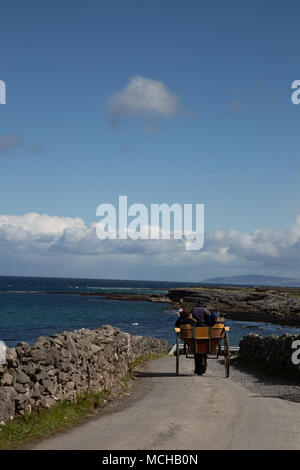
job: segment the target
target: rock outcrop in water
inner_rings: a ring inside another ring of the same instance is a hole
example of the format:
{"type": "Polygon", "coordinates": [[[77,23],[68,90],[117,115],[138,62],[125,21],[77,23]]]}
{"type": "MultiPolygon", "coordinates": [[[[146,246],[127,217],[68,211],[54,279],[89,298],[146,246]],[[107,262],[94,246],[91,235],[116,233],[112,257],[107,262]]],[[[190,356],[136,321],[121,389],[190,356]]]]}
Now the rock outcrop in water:
{"type": "Polygon", "coordinates": [[[169,347],[167,341],[139,336],[133,336],[109,325],[93,330],[84,329],[71,332],[65,332],[48,337],[39,337],[32,347],[27,343],[19,343],[16,348],[7,348],[6,365],[0,365],[0,422],[7,422],[18,414],[23,414],[39,407],[48,408],[61,400],[74,401],[76,397],[88,390],[96,391],[117,389],[128,370],[128,365],[138,357],[167,351],[169,347]]]}
{"type": "Polygon", "coordinates": [[[300,288],[294,288],[237,287],[214,287],[198,287],[169,289],[169,296],[174,306],[179,307],[181,299],[188,310],[196,303],[199,298],[204,299],[210,309],[225,313],[227,317],[234,320],[256,321],[268,322],[289,325],[300,326],[300,288]]]}
{"type": "Polygon", "coordinates": [[[285,325],[300,326],[300,288],[294,287],[251,287],[229,286],[200,286],[198,287],[176,288],[170,288],[167,295],[161,294],[98,292],[40,292],[36,295],[51,294],[76,295],[97,297],[101,299],[109,300],[161,302],[170,304],[170,308],[179,308],[182,299],[188,311],[193,307],[199,298],[204,299],[211,310],[218,310],[226,314],[228,318],[241,321],[254,321],[275,323],[285,325]]]}
{"type": "Polygon", "coordinates": [[[59,295],[76,295],[92,297],[98,297],[102,299],[108,300],[131,301],[144,301],[151,302],[170,303],[170,299],[165,295],[157,294],[132,293],[128,293],[100,292],[102,293],[96,292],[80,292],[60,291],[56,292],[54,291],[50,292],[40,292],[36,294],[59,295]]]}

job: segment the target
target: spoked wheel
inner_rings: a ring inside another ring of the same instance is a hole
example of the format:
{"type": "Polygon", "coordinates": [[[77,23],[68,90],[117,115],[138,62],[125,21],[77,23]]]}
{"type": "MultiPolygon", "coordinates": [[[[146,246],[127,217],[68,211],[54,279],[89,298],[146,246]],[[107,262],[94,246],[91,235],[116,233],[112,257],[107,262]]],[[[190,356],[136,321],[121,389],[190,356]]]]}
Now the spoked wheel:
{"type": "Polygon", "coordinates": [[[228,332],[225,332],[224,343],[224,357],[225,373],[225,377],[227,378],[229,377],[230,361],[230,356],[229,339],[228,332]]]}
{"type": "Polygon", "coordinates": [[[179,334],[177,334],[176,345],[176,374],[178,377],[179,373],[179,334]]]}

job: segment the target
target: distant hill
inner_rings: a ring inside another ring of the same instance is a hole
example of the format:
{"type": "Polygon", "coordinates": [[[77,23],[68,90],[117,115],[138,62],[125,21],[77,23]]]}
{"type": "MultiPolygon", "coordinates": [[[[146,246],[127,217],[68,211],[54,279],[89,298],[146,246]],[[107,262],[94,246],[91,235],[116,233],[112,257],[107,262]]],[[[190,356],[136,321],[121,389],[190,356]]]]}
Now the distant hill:
{"type": "Polygon", "coordinates": [[[250,275],[243,275],[233,276],[217,277],[208,279],[201,281],[201,283],[216,284],[239,285],[257,285],[262,286],[295,287],[300,287],[300,280],[289,278],[271,276],[259,275],[252,274],[250,275]]]}

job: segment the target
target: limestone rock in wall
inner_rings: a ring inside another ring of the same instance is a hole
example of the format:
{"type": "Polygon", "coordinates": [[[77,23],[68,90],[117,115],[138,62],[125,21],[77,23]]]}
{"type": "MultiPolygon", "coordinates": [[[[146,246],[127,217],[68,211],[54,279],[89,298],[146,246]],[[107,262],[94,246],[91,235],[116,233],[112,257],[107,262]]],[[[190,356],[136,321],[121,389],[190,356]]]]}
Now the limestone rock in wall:
{"type": "Polygon", "coordinates": [[[104,389],[110,389],[119,383],[128,370],[128,365],[138,357],[167,351],[169,347],[167,341],[139,336],[133,336],[109,325],[93,330],[82,329],[71,332],[65,332],[49,337],[39,337],[33,346],[23,342],[18,344],[16,348],[7,348],[6,364],[0,367],[0,421],[7,422],[17,414],[29,413],[35,408],[41,407],[49,408],[59,401],[65,400],[72,401],[79,395],[88,390],[100,391],[104,389]]]}
{"type": "Polygon", "coordinates": [[[272,368],[286,368],[299,370],[299,366],[292,363],[292,355],[294,351],[292,347],[293,342],[300,339],[300,335],[284,334],[280,336],[272,335],[265,337],[255,334],[249,334],[241,338],[239,356],[250,361],[258,361],[272,368]]]}

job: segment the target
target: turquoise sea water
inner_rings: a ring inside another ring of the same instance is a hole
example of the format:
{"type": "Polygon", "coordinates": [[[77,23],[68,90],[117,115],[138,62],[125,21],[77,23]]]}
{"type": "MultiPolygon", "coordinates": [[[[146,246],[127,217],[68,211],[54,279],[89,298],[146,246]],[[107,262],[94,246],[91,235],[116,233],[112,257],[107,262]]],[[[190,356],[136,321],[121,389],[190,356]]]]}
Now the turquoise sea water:
{"type": "MultiPolygon", "coordinates": [[[[175,343],[174,324],[177,318],[177,312],[168,308],[168,304],[147,302],[106,300],[93,296],[86,296],[63,294],[47,294],[47,292],[99,292],[154,293],[167,293],[168,288],[192,285],[191,283],[109,280],[44,278],[0,277],[0,339],[11,347],[22,341],[32,344],[41,335],[48,336],[62,331],[83,328],[95,328],[108,324],[119,327],[124,331],[134,334],[166,339],[171,344],[175,343]]],[[[251,332],[263,335],[276,334],[280,335],[286,332],[300,334],[300,329],[257,322],[240,322],[229,320],[225,323],[231,327],[230,338],[231,345],[237,346],[241,337],[251,332]]]]}

